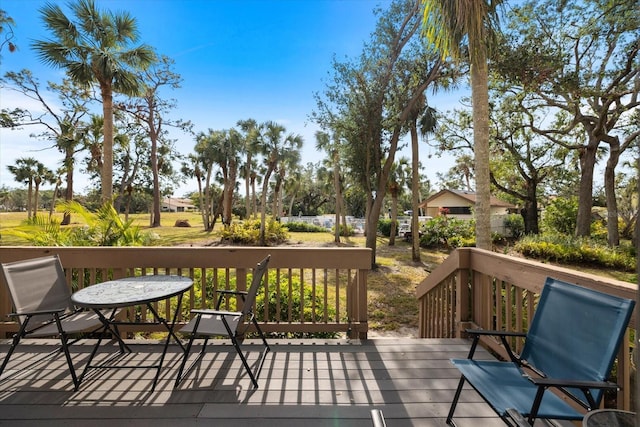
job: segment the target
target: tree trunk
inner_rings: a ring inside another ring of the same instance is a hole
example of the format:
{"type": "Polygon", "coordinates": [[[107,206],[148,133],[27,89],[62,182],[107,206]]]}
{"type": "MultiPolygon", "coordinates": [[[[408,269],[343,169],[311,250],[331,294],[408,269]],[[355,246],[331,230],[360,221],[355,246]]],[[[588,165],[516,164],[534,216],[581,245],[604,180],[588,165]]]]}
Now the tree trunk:
{"type": "Polygon", "coordinates": [[[223,223],[228,227],[231,223],[232,216],[233,194],[237,176],[236,171],[236,164],[231,160],[228,169],[228,173],[229,175],[227,180],[225,180],[224,188],[223,203],[223,223]]]}
{"type": "Polygon", "coordinates": [[[39,200],[39,189],[42,179],[38,176],[34,179],[35,185],[34,196],[33,217],[36,218],[37,216],[39,200]]]}
{"type": "Polygon", "coordinates": [[[412,261],[417,262],[421,261],[419,227],[419,213],[420,193],[419,170],[419,143],[416,125],[416,120],[412,120],[410,129],[412,149],[412,176],[411,180],[412,202],[411,232],[412,240],[412,261]]]}
{"type": "Polygon", "coordinates": [[[590,137],[588,145],[580,151],[580,161],[581,175],[580,179],[578,209],[576,225],[576,236],[590,236],[591,215],[591,211],[593,203],[593,182],[594,170],[596,159],[597,150],[599,142],[596,138],[590,137]]]}
{"type": "Polygon", "coordinates": [[[49,213],[50,220],[52,216],[54,211],[57,198],[57,195],[60,188],[61,183],[61,179],[59,178],[58,178],[55,185],[52,197],[49,213]]]}
{"type": "MultiPolygon", "coordinates": [[[[72,147],[70,147],[65,149],[65,158],[64,163],[66,170],[66,178],[65,201],[70,203],[73,199],[73,192],[74,170],[74,152],[72,147]]],[[[70,212],[65,212],[62,220],[61,225],[69,225],[71,222],[71,216],[70,212]]]]}
{"type": "Polygon", "coordinates": [[[395,244],[395,240],[397,233],[397,212],[398,196],[398,192],[397,183],[393,183],[394,187],[390,191],[392,199],[390,232],[389,242],[388,245],[393,247],[395,244]]]}
{"type": "Polygon", "coordinates": [[[268,169],[263,179],[262,191],[261,198],[261,215],[260,230],[259,237],[261,246],[266,246],[266,215],[267,193],[269,181],[272,171],[272,169],[268,169]]]}
{"type": "Polygon", "coordinates": [[[524,234],[538,234],[539,232],[538,210],[537,201],[534,193],[533,198],[529,197],[524,201],[525,207],[521,213],[523,217],[524,223],[524,234]]]}
{"type": "MultiPolygon", "coordinates": [[[[335,196],[335,208],[334,243],[340,243],[340,232],[341,234],[340,218],[342,210],[341,197],[340,173],[338,163],[334,154],[334,165],[333,176],[335,196]]],[[[346,230],[346,223],[345,225],[345,232],[346,230]]]]}
{"type": "Polygon", "coordinates": [[[153,127],[153,108],[151,108],[148,122],[149,124],[149,131],[151,142],[151,150],[150,159],[152,172],[153,188],[153,219],[151,227],[161,227],[161,205],[160,194],[159,171],[159,165],[157,151],[157,134],[153,127]]]}
{"type": "Polygon", "coordinates": [[[212,165],[208,165],[207,176],[206,176],[204,192],[204,205],[202,208],[203,219],[204,227],[205,231],[212,231],[213,228],[211,223],[212,209],[213,204],[211,194],[210,182],[212,173],[212,165]]]}
{"type": "Polygon", "coordinates": [[[620,145],[618,139],[614,137],[615,141],[610,142],[610,151],[605,170],[604,179],[604,183],[607,211],[607,226],[608,244],[613,247],[619,246],[620,242],[619,231],[618,210],[615,189],[615,171],[619,161],[620,153],[620,145]]]}
{"type": "Polygon", "coordinates": [[[252,155],[248,154],[245,169],[245,217],[246,219],[250,218],[251,214],[251,172],[250,167],[252,159],[252,155]]]}
{"type": "Polygon", "coordinates": [[[104,138],[103,143],[103,163],[101,173],[102,203],[112,203],[113,193],[113,104],[112,89],[109,84],[101,83],[101,92],[103,108],[103,134],[104,138]]]}
{"type": "Polygon", "coordinates": [[[476,248],[491,250],[490,207],[490,179],[489,156],[489,125],[488,120],[489,116],[488,93],[488,71],[485,47],[479,47],[474,61],[471,68],[471,77],[473,112],[474,140],[474,146],[476,177],[476,203],[475,207],[476,231],[476,248]]]}
{"type": "Polygon", "coordinates": [[[32,214],[33,204],[32,206],[33,198],[33,178],[29,177],[28,185],[27,202],[27,218],[30,219],[32,218],[32,214]]]}

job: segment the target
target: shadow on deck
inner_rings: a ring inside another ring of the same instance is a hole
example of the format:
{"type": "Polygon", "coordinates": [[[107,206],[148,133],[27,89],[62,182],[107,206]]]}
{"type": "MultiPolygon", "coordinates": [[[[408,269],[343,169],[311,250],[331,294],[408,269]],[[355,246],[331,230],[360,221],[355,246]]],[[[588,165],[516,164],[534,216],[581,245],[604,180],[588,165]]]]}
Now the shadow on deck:
{"type": "MultiPolygon", "coordinates": [[[[451,357],[466,357],[470,342],[460,339],[377,339],[360,341],[338,340],[271,340],[272,352],[268,356],[259,379],[260,388],[254,389],[233,348],[227,341],[217,341],[199,364],[177,388],[173,387],[180,355],[177,346],[171,346],[155,391],[149,392],[156,370],[131,368],[94,370],[89,373],[76,393],[62,357],[46,357],[53,348],[54,341],[26,340],[20,345],[0,383],[0,425],[36,426],[125,425],[162,427],[202,425],[231,426],[372,426],[371,409],[381,409],[388,426],[443,426],[459,377],[458,371],[448,362],[451,357]]],[[[459,426],[503,426],[501,422],[473,391],[464,392],[455,419],[459,426]]],[[[160,345],[131,340],[134,353],[117,362],[133,367],[155,362],[161,351],[160,345]]],[[[91,341],[73,346],[74,364],[81,370],[92,348],[91,341]]],[[[249,362],[256,362],[261,347],[247,339],[243,348],[250,349],[249,362]]],[[[108,358],[117,346],[105,345],[98,357],[108,358]]],[[[4,357],[9,345],[4,341],[0,348],[0,356],[4,357]]]]}

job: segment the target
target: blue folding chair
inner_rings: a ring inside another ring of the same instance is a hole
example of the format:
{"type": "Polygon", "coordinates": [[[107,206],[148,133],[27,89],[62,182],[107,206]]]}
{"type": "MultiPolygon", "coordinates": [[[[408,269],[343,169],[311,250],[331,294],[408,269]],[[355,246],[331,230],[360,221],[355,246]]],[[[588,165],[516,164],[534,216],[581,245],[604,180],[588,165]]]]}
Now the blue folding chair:
{"type": "Polygon", "coordinates": [[[453,363],[462,375],[447,418],[447,424],[454,425],[453,417],[456,406],[465,382],[469,383],[502,419],[509,426],[515,425],[513,415],[520,413],[532,426],[535,419],[582,420],[586,411],[597,409],[606,389],[618,389],[618,385],[608,381],[612,367],[634,307],[635,301],[617,297],[547,277],[533,320],[527,333],[474,330],[466,331],[474,337],[468,359],[453,359],[453,363]],[[483,360],[472,360],[473,355],[481,335],[494,335],[500,338],[510,357],[511,361],[483,360]],[[509,346],[507,337],[525,336],[525,344],[520,355],[516,355],[509,346]],[[585,410],[579,410],[550,389],[558,390],[585,410]]]}

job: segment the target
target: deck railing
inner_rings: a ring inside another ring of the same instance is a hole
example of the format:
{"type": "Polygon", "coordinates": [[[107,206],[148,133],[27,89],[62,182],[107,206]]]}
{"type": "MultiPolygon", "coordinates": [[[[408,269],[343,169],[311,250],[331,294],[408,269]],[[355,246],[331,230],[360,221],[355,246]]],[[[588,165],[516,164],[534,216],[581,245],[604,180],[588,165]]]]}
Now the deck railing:
{"type": "MultiPolygon", "coordinates": [[[[464,336],[463,330],[467,327],[525,332],[532,319],[540,292],[547,277],[552,277],[589,288],[631,299],[636,299],[637,285],[577,271],[474,248],[462,248],[455,251],[423,281],[418,286],[416,291],[420,306],[419,335],[424,338],[447,338],[464,336]]],[[[636,325],[637,305],[624,341],[618,353],[617,382],[621,387],[616,400],[617,408],[629,410],[631,406],[631,394],[632,356],[629,337],[631,329],[636,325]]],[[[483,341],[484,345],[501,356],[507,358],[506,352],[499,341],[487,336],[483,341]]],[[[523,341],[515,339],[510,344],[518,350],[522,348],[523,341]]]]}
{"type": "MultiPolygon", "coordinates": [[[[194,278],[194,286],[184,296],[178,319],[179,324],[187,323],[192,308],[211,308],[217,299],[217,291],[223,289],[246,290],[252,270],[261,259],[271,253],[271,258],[266,276],[267,286],[260,289],[256,305],[256,315],[263,331],[274,333],[345,333],[352,338],[366,338],[368,329],[367,316],[367,275],[371,261],[370,249],[356,248],[177,247],[0,247],[0,262],[8,262],[59,253],[68,282],[73,291],[108,280],[137,275],[160,274],[175,274],[194,278]]],[[[17,324],[6,316],[11,312],[11,302],[3,282],[0,286],[0,338],[18,330],[17,324]]],[[[142,306],[135,306],[122,311],[123,320],[139,322],[151,321],[152,315],[142,306]]],[[[156,324],[123,327],[121,331],[131,334],[147,334],[161,330],[156,324]]],[[[169,319],[177,301],[175,297],[170,300],[160,302],[155,309],[169,319]]]]}

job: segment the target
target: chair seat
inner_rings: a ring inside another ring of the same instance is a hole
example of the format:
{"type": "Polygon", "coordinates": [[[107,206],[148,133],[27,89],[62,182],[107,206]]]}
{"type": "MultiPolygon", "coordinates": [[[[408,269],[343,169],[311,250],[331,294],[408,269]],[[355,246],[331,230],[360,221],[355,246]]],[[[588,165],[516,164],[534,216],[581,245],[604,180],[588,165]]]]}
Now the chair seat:
{"type": "MultiPolygon", "coordinates": [[[[528,380],[520,368],[513,363],[490,360],[453,359],[452,362],[474,388],[493,408],[498,414],[507,415],[507,409],[513,408],[525,416],[529,415],[531,411],[531,406],[536,396],[537,386],[528,380]]],[[[571,420],[581,420],[584,415],[576,410],[551,391],[547,390],[544,395],[538,414],[538,418],[549,418],[571,420]]]]}
{"type": "MultiPolygon", "coordinates": [[[[264,363],[266,356],[270,349],[265,337],[252,311],[254,306],[258,288],[261,284],[271,256],[267,255],[254,269],[251,284],[248,291],[226,291],[221,293],[216,306],[217,310],[192,310],[193,318],[179,332],[191,335],[178,371],[175,383],[175,388],[201,359],[206,350],[208,340],[210,336],[223,336],[230,339],[248,374],[255,388],[259,387],[257,380],[264,363]],[[254,370],[249,365],[240,345],[241,341],[238,336],[237,332],[240,322],[244,319],[252,324],[262,340],[265,348],[254,370]],[[206,337],[199,355],[187,369],[184,375],[187,360],[196,336],[202,336],[206,337]],[[228,298],[234,295],[242,303],[241,310],[233,312],[220,310],[224,298],[228,298]]],[[[268,289],[266,282],[264,287],[268,289]]]]}
{"type": "MultiPolygon", "coordinates": [[[[103,325],[96,313],[92,311],[83,311],[75,313],[68,317],[61,319],[62,326],[65,333],[70,334],[92,331],[103,325]]],[[[45,326],[29,333],[29,337],[45,337],[59,334],[57,326],[55,322],[48,324],[45,326]]],[[[104,313],[105,317],[111,314],[111,313],[104,313]]]]}
{"type": "MultiPolygon", "coordinates": [[[[214,315],[210,314],[202,314],[197,329],[197,335],[217,335],[228,336],[228,332],[222,321],[222,315],[218,314],[214,315]]],[[[236,331],[239,323],[242,316],[241,313],[231,312],[227,312],[224,316],[233,334],[236,331]]],[[[197,317],[194,317],[190,322],[180,329],[180,333],[193,334],[196,323],[197,317]]]]}

